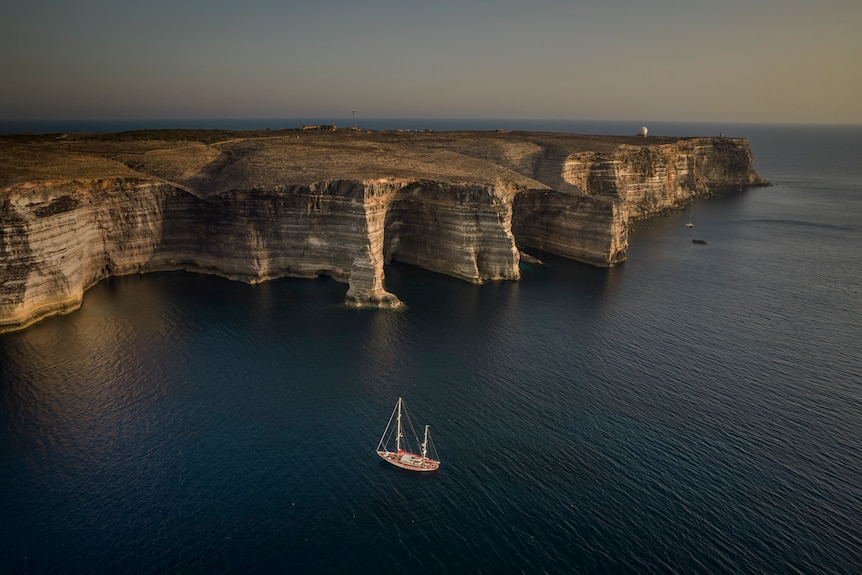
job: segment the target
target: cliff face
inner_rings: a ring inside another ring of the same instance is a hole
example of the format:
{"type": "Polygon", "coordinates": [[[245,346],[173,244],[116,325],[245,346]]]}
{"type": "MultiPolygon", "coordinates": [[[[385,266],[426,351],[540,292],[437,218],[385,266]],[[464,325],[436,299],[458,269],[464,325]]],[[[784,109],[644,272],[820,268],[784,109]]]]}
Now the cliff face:
{"type": "Polygon", "coordinates": [[[513,223],[514,232],[520,246],[526,249],[533,248],[598,266],[611,266],[624,261],[627,247],[627,223],[622,202],[609,198],[567,194],[551,191],[540,190],[527,192],[517,197],[514,203],[515,216],[513,223]]]}
{"type": "Polygon", "coordinates": [[[384,252],[387,259],[400,261],[477,283],[492,280],[516,279],[520,278],[519,255],[511,229],[513,202],[517,190],[508,185],[455,185],[426,181],[421,181],[406,186],[393,200],[386,218],[384,252]]]}
{"type": "Polygon", "coordinates": [[[566,182],[589,195],[620,199],[623,205],[624,217],[628,220],[648,218],[666,210],[673,209],[697,196],[709,195],[723,189],[764,184],[753,168],[753,158],[746,140],[726,138],[695,138],[652,146],[623,145],[610,153],[584,152],[573,154],[566,158],[562,170],[562,177],[566,182]]]}
{"type": "Polygon", "coordinates": [[[78,308],[85,290],[104,277],[148,270],[147,264],[158,251],[164,221],[162,215],[165,196],[173,190],[162,184],[129,180],[85,180],[71,182],[26,184],[7,189],[0,210],[0,328],[24,326],[45,316],[78,308]]]}
{"type": "Polygon", "coordinates": [[[203,198],[166,183],[121,179],[18,186],[0,206],[0,258],[3,270],[0,297],[0,328],[25,326],[43,317],[79,307],[84,291],[104,277],[140,272],[176,270],[203,272],[254,283],[283,276],[310,277],[326,275],[350,284],[347,299],[357,305],[396,306],[401,302],[383,289],[383,246],[385,207],[399,185],[383,182],[323,182],[311,186],[259,192],[233,191],[203,198]]]}
{"type": "Polygon", "coordinates": [[[60,142],[0,143],[0,331],[22,328],[44,317],[77,308],[87,287],[110,275],[180,269],[215,274],[253,283],[283,276],[312,277],[325,274],[348,284],[346,303],[356,306],[398,307],[399,299],[384,289],[384,262],[397,260],[473,282],[519,279],[520,249],[537,249],[605,267],[625,260],[629,219],[647,217],[723,187],[759,184],[747,142],[723,138],[669,139],[602,138],[552,134],[443,133],[438,135],[350,132],[236,139],[220,143],[137,141],[114,143],[92,138],[60,142]]]}

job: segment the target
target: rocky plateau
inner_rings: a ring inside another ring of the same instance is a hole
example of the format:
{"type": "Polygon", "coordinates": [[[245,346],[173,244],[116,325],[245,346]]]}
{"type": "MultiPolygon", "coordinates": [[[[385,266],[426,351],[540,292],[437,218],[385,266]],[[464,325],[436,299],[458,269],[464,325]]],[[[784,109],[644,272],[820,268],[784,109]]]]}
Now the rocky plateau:
{"type": "Polygon", "coordinates": [[[477,283],[520,279],[520,260],[546,252],[599,266],[612,266],[625,261],[629,223],[682,207],[696,197],[766,183],[756,174],[747,140],[721,137],[684,138],[599,136],[518,132],[381,132],[361,130],[226,132],[173,130],[141,133],[0,136],[0,332],[21,329],[43,318],[77,309],[87,289],[108,276],[170,270],[208,273],[253,283],[286,276],[311,278],[325,274],[347,285],[345,303],[352,306],[397,307],[403,304],[385,289],[384,265],[394,260],[477,283]]]}

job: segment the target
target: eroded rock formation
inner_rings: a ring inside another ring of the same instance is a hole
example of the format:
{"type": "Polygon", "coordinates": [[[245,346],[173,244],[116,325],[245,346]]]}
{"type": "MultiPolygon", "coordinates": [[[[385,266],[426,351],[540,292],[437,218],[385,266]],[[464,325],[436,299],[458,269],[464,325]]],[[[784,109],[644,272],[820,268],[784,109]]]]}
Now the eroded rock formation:
{"type": "Polygon", "coordinates": [[[755,174],[747,140],[723,138],[672,139],[583,136],[560,134],[455,132],[433,133],[367,132],[351,130],[325,133],[285,132],[242,136],[208,144],[183,138],[141,140],[130,134],[118,141],[92,136],[0,140],[0,332],[22,328],[46,316],[76,309],[88,287],[111,275],[178,269],[215,274],[253,283],[283,276],[310,277],[327,275],[347,284],[346,302],[353,306],[398,307],[401,302],[384,288],[384,262],[396,260],[473,282],[519,279],[521,250],[541,250],[604,267],[625,260],[629,221],[651,216],[722,188],[765,183],[755,174]]]}

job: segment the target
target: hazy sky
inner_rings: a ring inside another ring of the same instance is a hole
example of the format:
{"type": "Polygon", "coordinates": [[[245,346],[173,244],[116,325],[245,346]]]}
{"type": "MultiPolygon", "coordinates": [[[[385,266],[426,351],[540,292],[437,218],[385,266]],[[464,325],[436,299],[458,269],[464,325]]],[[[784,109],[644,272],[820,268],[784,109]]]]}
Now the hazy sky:
{"type": "Polygon", "coordinates": [[[0,18],[0,119],[29,119],[273,117],[349,117],[353,108],[363,117],[524,118],[754,122],[823,122],[862,123],[862,0],[625,0],[514,1],[306,0],[296,7],[291,0],[150,0],[131,3],[123,0],[29,0],[2,3],[0,18]]]}

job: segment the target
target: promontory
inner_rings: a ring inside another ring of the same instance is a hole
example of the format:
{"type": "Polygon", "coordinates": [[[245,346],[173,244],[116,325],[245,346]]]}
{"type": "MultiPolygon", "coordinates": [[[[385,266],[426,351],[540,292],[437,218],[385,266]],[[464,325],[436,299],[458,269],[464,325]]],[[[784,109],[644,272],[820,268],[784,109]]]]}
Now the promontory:
{"type": "Polygon", "coordinates": [[[754,171],[752,154],[746,139],[719,137],[627,137],[505,131],[459,132],[337,130],[321,129],[244,132],[170,130],[111,134],[0,135],[0,332],[21,329],[45,317],[77,309],[86,289],[108,276],[168,270],[185,270],[218,275],[252,283],[287,276],[311,278],[325,274],[347,285],[345,300],[351,306],[398,307],[402,302],[384,287],[384,263],[398,261],[477,283],[520,279],[519,262],[530,253],[546,252],[598,266],[612,266],[625,260],[630,222],[681,207],[695,197],[765,183],[754,171]]]}

